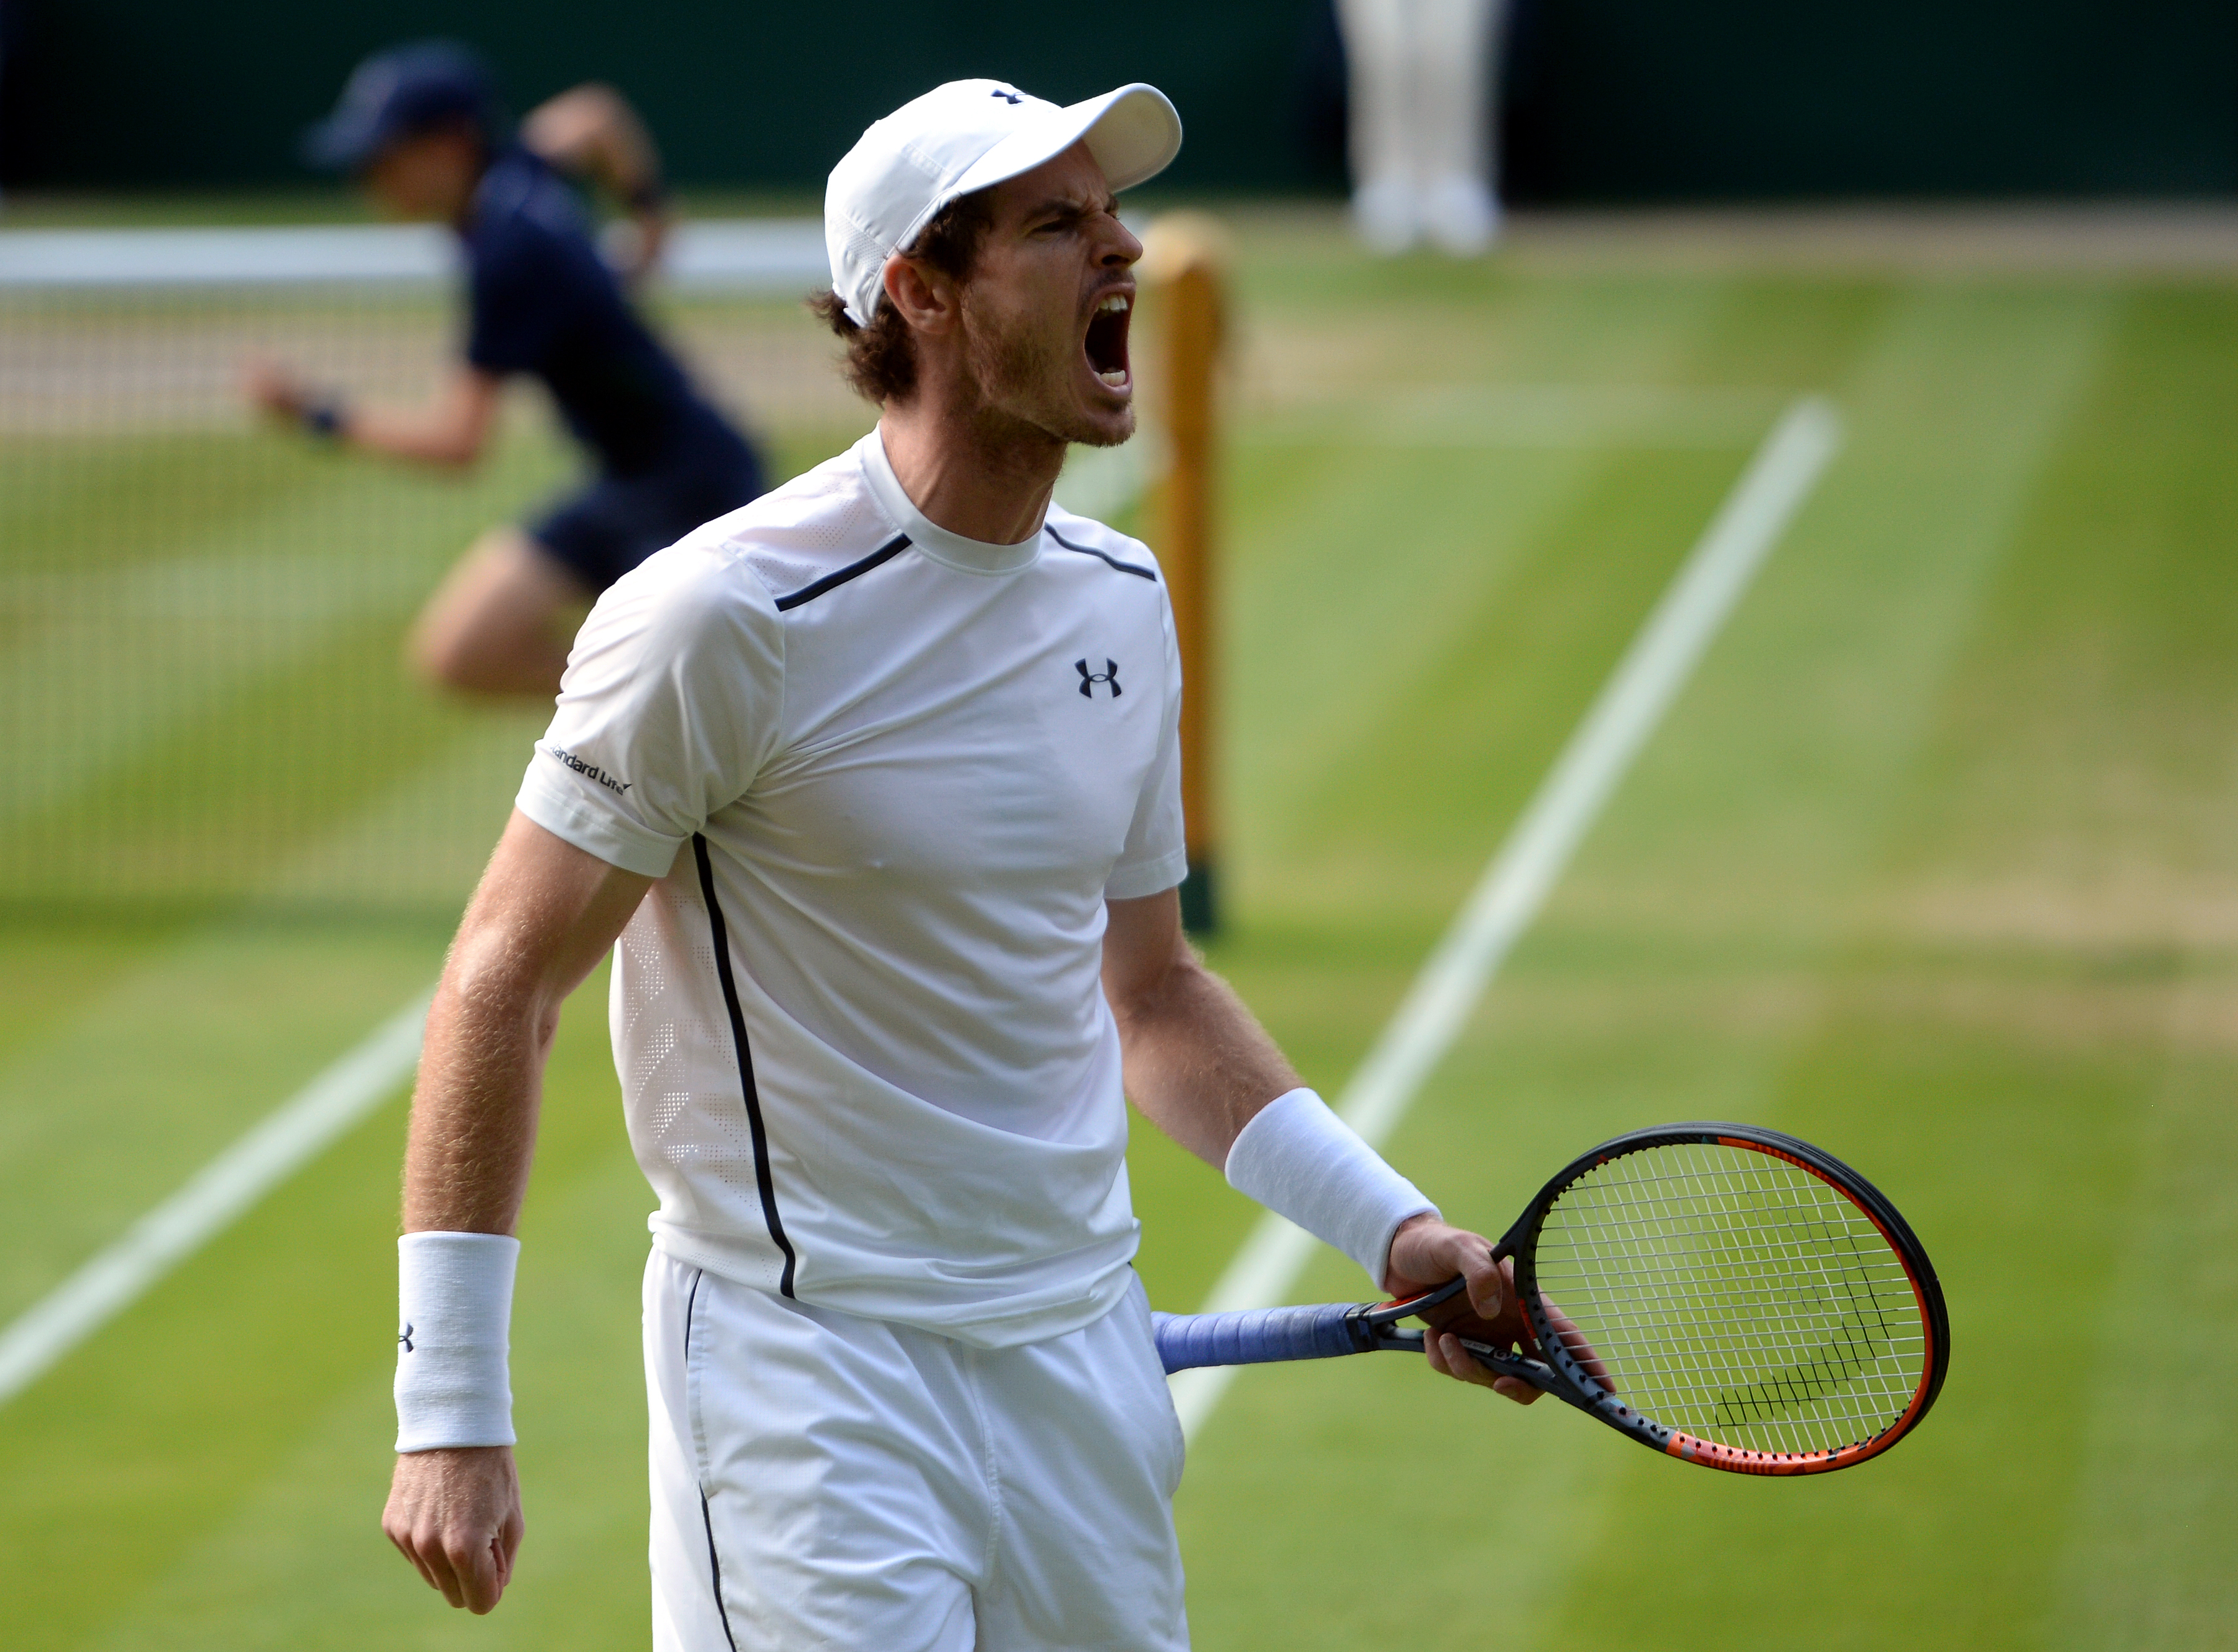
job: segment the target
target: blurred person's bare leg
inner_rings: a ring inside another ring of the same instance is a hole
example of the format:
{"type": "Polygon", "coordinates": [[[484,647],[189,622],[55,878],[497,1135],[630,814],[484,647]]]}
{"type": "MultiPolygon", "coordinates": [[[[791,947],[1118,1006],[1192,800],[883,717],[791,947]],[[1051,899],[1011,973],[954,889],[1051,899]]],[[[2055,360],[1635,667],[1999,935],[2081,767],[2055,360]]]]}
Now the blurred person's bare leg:
{"type": "Polygon", "coordinates": [[[533,697],[547,700],[556,696],[574,625],[593,598],[585,586],[518,527],[493,528],[480,537],[447,577],[416,619],[407,643],[407,656],[415,673],[430,683],[460,693],[491,697],[533,697]]]}
{"type": "Polygon", "coordinates": [[[1499,234],[1500,209],[1496,190],[1496,52],[1505,0],[1415,0],[1416,29],[1411,43],[1418,55],[1414,68],[1422,182],[1420,209],[1425,231],[1436,244],[1454,255],[1474,255],[1488,248],[1499,234]]]}
{"type": "Polygon", "coordinates": [[[1348,147],[1354,185],[1352,209],[1356,230],[1370,249],[1387,255],[1407,250],[1420,235],[1412,108],[1414,100],[1409,40],[1414,0],[1338,0],[1338,15],[1346,50],[1348,90],[1348,147]]]}

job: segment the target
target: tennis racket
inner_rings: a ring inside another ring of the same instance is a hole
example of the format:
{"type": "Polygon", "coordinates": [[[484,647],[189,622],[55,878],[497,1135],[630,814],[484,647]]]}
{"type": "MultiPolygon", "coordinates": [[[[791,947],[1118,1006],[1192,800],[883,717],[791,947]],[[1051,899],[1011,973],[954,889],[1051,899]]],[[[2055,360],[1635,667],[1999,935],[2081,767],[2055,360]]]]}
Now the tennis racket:
{"type": "MultiPolygon", "coordinates": [[[[1739,1125],[1695,1122],[1633,1131],[1594,1147],[1547,1182],[1494,1248],[1494,1258],[1513,1258],[1514,1285],[1532,1337],[1520,1352],[1463,1339],[1468,1353],[1493,1371],[1520,1378],[1659,1452],[1705,1467],[1757,1475],[1801,1475],[1847,1468],[1884,1452],[1916,1426],[1934,1403],[1947,1369],[1950,1330],[1939,1284],[1923,1249],[1896,1208],[1859,1174],[1822,1151],[1779,1132],[1739,1125]]],[[[1333,1304],[1198,1316],[1154,1315],[1156,1343],[1166,1370],[1329,1357],[1384,1350],[1420,1351],[1425,1334],[1397,1324],[1457,1296],[1466,1283],[1459,1277],[1420,1297],[1385,1304],[1333,1304]]]]}

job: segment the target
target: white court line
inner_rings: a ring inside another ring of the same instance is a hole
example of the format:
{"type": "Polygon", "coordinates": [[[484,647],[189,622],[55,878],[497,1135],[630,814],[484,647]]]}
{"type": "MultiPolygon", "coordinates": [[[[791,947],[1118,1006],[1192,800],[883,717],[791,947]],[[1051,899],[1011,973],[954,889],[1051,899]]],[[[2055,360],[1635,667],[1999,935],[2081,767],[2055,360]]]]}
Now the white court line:
{"type": "MultiPolygon", "coordinates": [[[[1443,1057],[1513,945],[1533,920],[1582,839],[1841,443],[1841,423],[1829,402],[1812,396],[1792,404],[1762,445],[1646,621],[1340,1098],[1337,1111],[1369,1143],[1380,1144],[1402,1118],[1420,1085],[1443,1057]]],[[[1290,1293],[1317,1243],[1308,1233],[1270,1212],[1259,1222],[1200,1310],[1213,1314],[1278,1304],[1290,1293]]],[[[1237,1368],[1202,1366],[1169,1379],[1185,1433],[1193,1438],[1212,1412],[1237,1368]]]]}
{"type": "Polygon", "coordinates": [[[249,1131],[172,1195],[0,1333],[0,1405],[19,1394],[78,1344],[358,1121],[413,1071],[418,1060],[431,992],[417,998],[249,1131]]]}

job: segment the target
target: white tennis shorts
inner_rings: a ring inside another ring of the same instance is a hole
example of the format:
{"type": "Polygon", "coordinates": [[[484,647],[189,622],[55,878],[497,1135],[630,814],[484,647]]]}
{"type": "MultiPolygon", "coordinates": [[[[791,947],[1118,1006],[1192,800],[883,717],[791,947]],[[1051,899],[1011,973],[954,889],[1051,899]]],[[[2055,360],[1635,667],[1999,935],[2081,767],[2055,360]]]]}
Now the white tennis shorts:
{"type": "Polygon", "coordinates": [[[646,1275],[644,1324],[650,1410],[653,1642],[656,1652],[1054,1652],[1056,1648],[1174,1652],[1188,1647],[1182,1575],[1169,1504],[1182,1469],[1183,1441],[1151,1338],[1149,1304],[1139,1283],[1105,1318],[1066,1336],[987,1351],[924,1330],[808,1306],[705,1273],[654,1251],[646,1275]]]}

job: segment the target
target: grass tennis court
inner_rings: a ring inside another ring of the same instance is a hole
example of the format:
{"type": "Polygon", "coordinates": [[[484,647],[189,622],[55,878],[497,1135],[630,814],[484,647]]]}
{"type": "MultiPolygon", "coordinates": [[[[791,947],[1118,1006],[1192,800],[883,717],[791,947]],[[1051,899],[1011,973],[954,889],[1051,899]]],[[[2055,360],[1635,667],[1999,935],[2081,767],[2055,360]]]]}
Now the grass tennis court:
{"type": "MultiPolygon", "coordinates": [[[[1523,1412],[1393,1359],[1245,1371],[1198,1440],[1180,1503],[1196,1642],[1208,1650],[1400,1646],[2193,1648],[2227,1645],[2238,1616],[2238,1438],[2227,1403],[2238,1368],[2238,278],[1701,268],[1653,255],[1518,253],[1483,269],[1367,262],[1321,221],[1285,217],[1246,233],[1227,599],[1230,932],[1214,955],[1323,1092],[1334,1095],[1783,404],[1811,390],[1836,400],[1848,441],[1388,1151],[1458,1219],[1493,1230],[1573,1151],[1636,1124],[1729,1116],[1795,1131],[1851,1160],[1902,1205],[1938,1263],[1954,1322],[1951,1379],[1917,1438],[1855,1474],[1772,1484],[1661,1463],[1553,1403],[1523,1412]]],[[[626,1152],[597,981],[573,1005],[553,1068],[513,1328],[529,1534],[515,1589],[490,1620],[449,1612],[387,1548],[375,1523],[387,1479],[400,1097],[0,1414],[0,1586],[11,1649],[606,1648],[645,1640],[644,1467],[636,1296],[649,1196],[626,1152]]],[[[222,902],[10,901],[0,934],[0,1320],[15,1314],[427,983],[449,927],[432,898],[321,912],[277,882],[222,902]]],[[[369,733],[380,773],[307,752],[269,768],[271,786],[336,800],[301,819],[288,865],[374,853],[420,788],[476,785],[500,818],[534,722],[475,720],[418,701],[394,680],[394,635],[419,587],[398,590],[312,647],[248,661],[37,817],[56,845],[103,798],[176,782],[182,751],[231,749],[227,717],[354,684],[440,746],[439,773],[369,733]]],[[[1153,1300],[1193,1309],[1248,1231],[1254,1210],[1175,1150],[1139,1131],[1134,1178],[1153,1300]]],[[[427,484],[282,455],[230,521],[343,533],[361,494],[427,484]]],[[[550,462],[529,445],[442,518],[510,508],[550,462]]],[[[0,673],[36,682],[40,624],[0,615],[0,673]]],[[[1300,1299],[1354,1297],[1363,1284],[1328,1256],[1300,1299]]],[[[447,886],[486,845],[467,837],[407,893],[447,886]]],[[[213,516],[184,556],[207,561],[230,530],[213,516]]],[[[789,431],[788,469],[838,437],[789,431]]]]}

